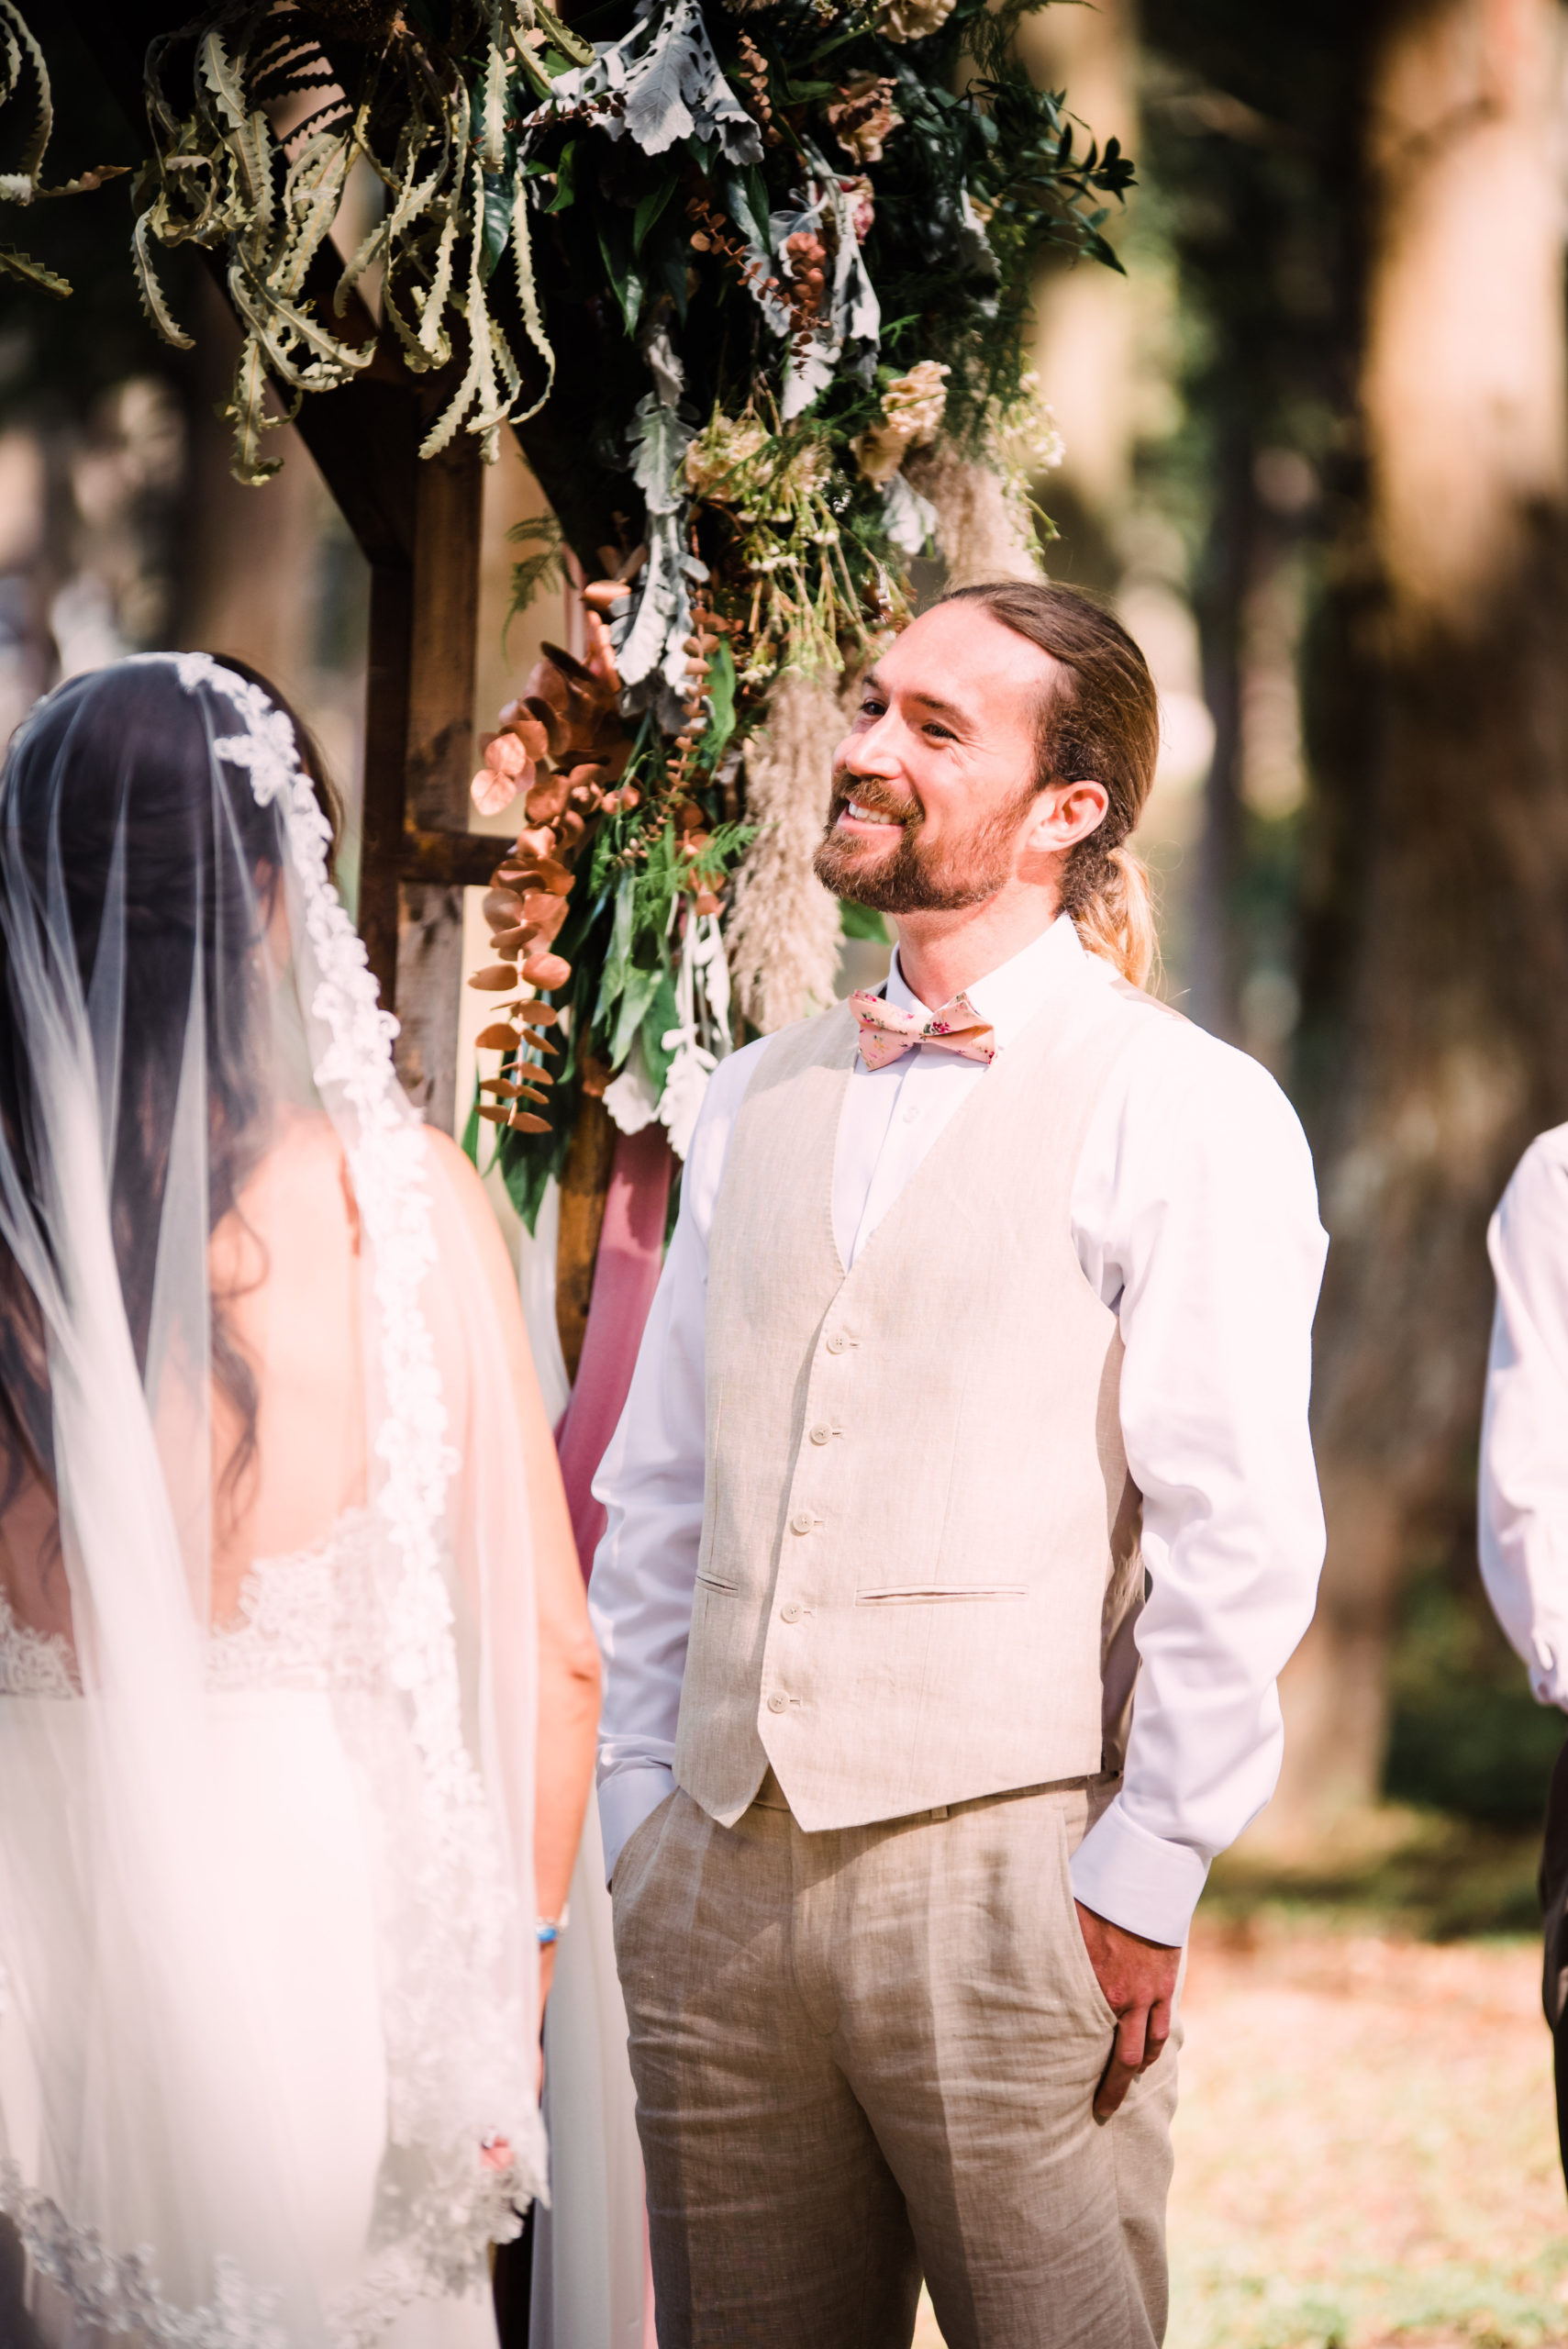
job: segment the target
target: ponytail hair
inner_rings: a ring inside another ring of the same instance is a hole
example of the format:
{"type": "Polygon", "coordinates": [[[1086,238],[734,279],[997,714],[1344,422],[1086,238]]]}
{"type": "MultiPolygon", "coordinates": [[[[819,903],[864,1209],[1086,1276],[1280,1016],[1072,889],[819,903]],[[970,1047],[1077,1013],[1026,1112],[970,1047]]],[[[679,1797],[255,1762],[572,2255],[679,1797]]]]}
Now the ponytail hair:
{"type": "Polygon", "coordinates": [[[1048,653],[1059,669],[1040,717],[1037,789],[1063,782],[1097,781],[1109,796],[1104,821],[1067,852],[1062,881],[1061,909],[1073,920],[1084,948],[1109,962],[1129,984],[1143,988],[1158,969],[1159,951],[1151,883],[1146,864],[1127,843],[1147,803],[1160,749],[1160,722],[1156,690],[1142,652],[1118,618],[1084,592],[1044,581],[1007,581],[958,588],[940,600],[978,602],[991,616],[1048,653]]]}
{"type": "Polygon", "coordinates": [[[1124,843],[1106,852],[1100,877],[1081,905],[1062,907],[1071,913],[1084,947],[1114,964],[1122,977],[1135,987],[1145,988],[1159,973],[1160,952],[1151,877],[1145,862],[1124,843]]]}

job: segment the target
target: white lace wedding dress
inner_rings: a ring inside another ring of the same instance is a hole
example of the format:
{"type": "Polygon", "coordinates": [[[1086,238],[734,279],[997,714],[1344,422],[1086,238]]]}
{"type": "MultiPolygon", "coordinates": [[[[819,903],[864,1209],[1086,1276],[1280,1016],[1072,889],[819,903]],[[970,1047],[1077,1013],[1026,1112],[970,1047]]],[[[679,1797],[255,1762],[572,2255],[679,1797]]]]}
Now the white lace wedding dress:
{"type": "Polygon", "coordinates": [[[532,1867],[538,1641],[522,1426],[477,1179],[449,1141],[424,1130],[394,1077],[389,1019],[325,867],[328,828],[293,722],[258,686],[202,655],[140,656],[60,687],[17,729],[0,774],[0,2223],[25,2253],[26,2315],[5,2307],[14,2257],[0,2240],[0,2343],[24,2324],[50,2349],[495,2349],[487,2261],[544,2184],[532,1867]]]}
{"type": "MultiPolygon", "coordinates": [[[[246,1854],[243,1921],[264,2004],[258,2017],[284,2121],[306,2254],[328,2304],[352,2292],[371,2230],[389,2105],[384,2028],[378,1999],[375,1814],[341,1720],[357,1720],[367,1742],[374,1742],[374,1709],[389,1697],[389,1654],[378,1594],[377,1553],[386,1538],[368,1509],[347,1512],[320,1544],[292,1555],[256,1561],[240,1587],[239,1615],[209,1632],[205,1675],[217,1798],[246,1854]]],[[[0,1778],[30,1790],[34,1828],[31,1891],[36,1930],[61,1947],[70,1943],[48,1914],[64,1887],[57,1854],[79,1808],[83,1702],[68,1643],[18,1626],[0,1595],[0,1778]]],[[[420,2300],[396,2313],[377,2337],[389,2349],[495,2349],[495,2321],[482,2299],[420,2300]]],[[[15,2158],[31,2175],[41,2096],[15,2012],[0,2015],[0,2090],[15,2158]]],[[[44,2281],[36,2291],[35,2322],[47,2349],[123,2349],[125,2334],[107,2335],[77,2321],[65,2296],[44,2281]]],[[[140,2212],[151,2243],[168,2238],[172,2214],[161,2210],[156,2148],[146,2148],[140,2212]]]]}

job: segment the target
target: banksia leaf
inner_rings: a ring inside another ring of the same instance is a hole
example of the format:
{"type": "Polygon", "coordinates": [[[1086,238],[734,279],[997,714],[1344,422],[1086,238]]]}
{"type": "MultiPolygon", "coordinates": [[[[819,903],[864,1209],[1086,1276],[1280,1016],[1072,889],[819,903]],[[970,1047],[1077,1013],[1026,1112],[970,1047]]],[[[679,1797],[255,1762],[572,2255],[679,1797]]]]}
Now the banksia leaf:
{"type": "Polygon", "coordinates": [[[73,290],[68,282],[28,255],[9,245],[0,243],[0,270],[55,298],[67,298],[73,290]]]}

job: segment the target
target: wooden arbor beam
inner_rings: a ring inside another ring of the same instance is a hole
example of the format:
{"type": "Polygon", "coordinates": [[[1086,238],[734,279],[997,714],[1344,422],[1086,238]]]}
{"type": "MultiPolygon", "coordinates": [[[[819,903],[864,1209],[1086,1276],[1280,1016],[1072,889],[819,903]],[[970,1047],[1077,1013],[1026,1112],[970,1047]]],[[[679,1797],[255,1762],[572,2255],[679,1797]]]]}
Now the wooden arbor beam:
{"type": "MultiPolygon", "coordinates": [[[[454,384],[446,376],[414,378],[384,342],[364,373],[336,391],[304,399],[295,424],[371,567],[371,610],[365,713],[360,925],[384,1005],[399,1013],[398,1075],[431,1122],[450,1131],[453,1126],[461,979],[462,886],[484,884],[496,862],[497,842],[466,829],[473,739],[482,498],[482,471],[476,440],[462,433],[439,458],[420,460],[417,448],[454,384]]],[[[173,28],[164,0],[67,0],[71,15],[138,138],[145,137],[144,61],[150,41],[173,28]]],[[[302,290],[328,317],[339,273],[329,255],[317,254],[302,290]]],[[[379,342],[375,320],[355,294],[341,323],[348,340],[379,342]]],[[[203,255],[228,298],[223,260],[203,255]]],[[[264,492],[256,518],[265,527],[264,492]]]]}

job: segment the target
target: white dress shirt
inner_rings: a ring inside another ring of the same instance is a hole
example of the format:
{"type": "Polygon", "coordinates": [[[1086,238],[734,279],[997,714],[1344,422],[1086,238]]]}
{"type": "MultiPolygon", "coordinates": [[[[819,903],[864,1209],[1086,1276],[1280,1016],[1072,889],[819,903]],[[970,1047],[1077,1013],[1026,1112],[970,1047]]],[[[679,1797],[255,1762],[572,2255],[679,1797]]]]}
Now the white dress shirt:
{"type": "MultiPolygon", "coordinates": [[[[1118,1064],[1092,1119],[1071,1195],[1072,1234],[1084,1275],[1118,1319],[1125,1347],[1119,1406],[1129,1469],[1143,1496],[1142,1553],[1151,1586],[1135,1634],[1141,1659],[1123,1787],[1073,1859],[1073,1889],[1086,1907],[1159,1943],[1184,1942],[1208,1865],[1269,1799],[1283,1746],[1275,1678],[1310,1619],[1323,1549],[1322,1520],[1307,1427],[1311,1327],[1325,1255],[1310,1156],[1295,1112],[1262,1066],[1184,1020],[1159,1017],[1118,1064]]],[[[606,1666],[599,1765],[601,1818],[608,1869],[634,1828],[668,1793],[703,1515],[705,1461],[704,1338],[708,1233],[730,1133],[765,1040],[723,1062],[713,1077],[685,1164],[679,1217],[623,1417],[594,1486],[609,1512],[589,1598],[606,1666]]],[[[948,1121],[987,1074],[986,1065],[925,1045],[874,1074],[856,1061],[839,1126],[831,1205],[838,1248],[850,1265],[948,1121]]],[[[1004,1053],[1051,987],[1107,985],[1115,975],[1061,918],[1029,948],[966,990],[1004,1053]]],[[[895,956],[886,993],[893,1005],[927,1015],[903,981],[895,956]]]]}
{"type": "Polygon", "coordinates": [[[1481,1455],[1479,1542],[1482,1572],[1491,1603],[1513,1646],[1526,1664],[1537,1701],[1568,1709],[1568,1124],[1541,1134],[1525,1153],[1490,1224],[1488,1242],[1497,1290],[1486,1386],[1481,1455]]]}

